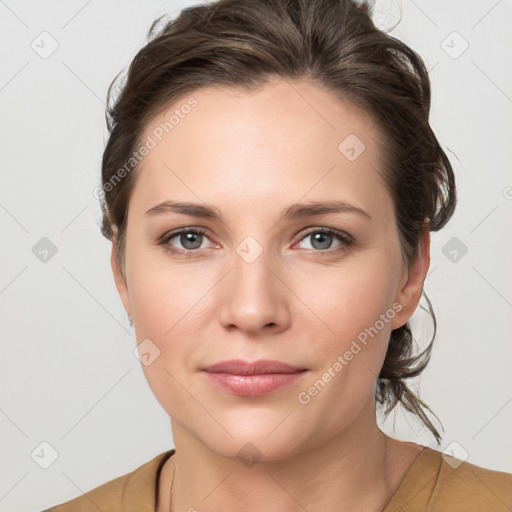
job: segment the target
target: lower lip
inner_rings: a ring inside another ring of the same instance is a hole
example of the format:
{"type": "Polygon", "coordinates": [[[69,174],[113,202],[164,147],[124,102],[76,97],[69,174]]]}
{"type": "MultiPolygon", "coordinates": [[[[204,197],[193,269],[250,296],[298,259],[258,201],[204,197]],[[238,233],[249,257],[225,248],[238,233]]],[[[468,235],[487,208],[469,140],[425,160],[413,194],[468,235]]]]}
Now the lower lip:
{"type": "Polygon", "coordinates": [[[291,373],[282,373],[249,375],[237,375],[218,372],[220,373],[205,372],[207,377],[212,384],[226,391],[242,396],[262,396],[273,392],[288,386],[294,383],[304,375],[305,371],[291,373]]]}

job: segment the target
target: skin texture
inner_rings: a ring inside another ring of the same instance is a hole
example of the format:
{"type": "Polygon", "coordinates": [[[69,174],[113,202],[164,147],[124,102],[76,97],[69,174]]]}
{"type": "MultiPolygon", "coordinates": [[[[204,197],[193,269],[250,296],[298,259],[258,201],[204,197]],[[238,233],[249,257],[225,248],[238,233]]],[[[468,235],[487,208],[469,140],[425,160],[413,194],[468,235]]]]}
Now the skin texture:
{"type": "MultiPolygon", "coordinates": [[[[251,94],[210,87],[192,94],[198,105],[173,128],[140,163],[138,180],[130,200],[126,243],[125,280],[112,255],[111,262],[117,288],[127,313],[132,316],[138,344],[146,338],[160,350],[159,356],[143,370],[153,393],[170,417],[177,454],[165,465],[161,475],[158,511],[168,511],[170,481],[176,463],[172,510],[297,511],[383,510],[423,447],[384,436],[376,422],[374,386],[383,363],[391,330],[406,323],[418,305],[429,264],[429,231],[425,231],[417,260],[409,266],[403,263],[392,200],[378,171],[382,168],[378,128],[369,117],[346,102],[337,101],[330,92],[304,81],[274,80],[251,94]],[[238,397],[212,386],[199,369],[212,363],[237,358],[248,360],[272,359],[309,369],[294,385],[260,397],[238,397]],[[365,329],[375,325],[381,314],[391,311],[397,302],[401,308],[307,405],[300,403],[296,396],[314,384],[365,329]],[[323,200],[344,200],[366,211],[372,218],[347,212],[280,221],[281,212],[291,204],[323,200]],[[149,216],[144,212],[167,199],[213,205],[221,211],[224,222],[173,213],[149,216]],[[207,232],[195,246],[177,235],[166,246],[194,252],[192,258],[170,254],[159,241],[162,236],[181,227],[202,228],[207,232]],[[346,247],[337,237],[316,244],[312,228],[335,228],[355,238],[355,244],[346,247]],[[337,147],[349,134],[355,134],[366,146],[356,160],[350,161],[337,147]],[[236,250],[248,235],[254,238],[263,253],[249,264],[236,250]],[[262,458],[250,468],[236,454],[248,442],[257,447],[262,458]]],[[[147,136],[189,96],[167,108],[146,127],[147,136]]]]}

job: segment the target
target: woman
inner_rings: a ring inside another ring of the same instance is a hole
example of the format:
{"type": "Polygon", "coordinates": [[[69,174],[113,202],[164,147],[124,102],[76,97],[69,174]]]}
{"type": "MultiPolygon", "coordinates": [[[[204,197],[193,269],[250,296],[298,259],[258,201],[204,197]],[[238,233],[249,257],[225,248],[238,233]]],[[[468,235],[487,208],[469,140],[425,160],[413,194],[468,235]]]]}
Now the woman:
{"type": "Polygon", "coordinates": [[[419,304],[429,264],[430,233],[445,226],[457,205],[453,169],[429,125],[430,83],[422,59],[406,45],[374,27],[369,6],[344,0],[222,0],[185,9],[177,19],[151,31],[149,43],[134,58],[121,94],[108,109],[109,138],[102,161],[103,233],[113,243],[111,262],[117,290],[135,329],[140,357],[149,386],[170,417],[175,447],[135,470],[50,511],[107,510],[167,511],[190,510],[291,511],[508,510],[512,505],[512,475],[481,468],[421,445],[385,436],[376,423],[376,405],[387,405],[387,413],[399,402],[425,424],[439,444],[441,435],[425,413],[429,407],[408,389],[404,379],[419,375],[429,361],[431,346],[414,358],[409,320],[419,304]]]}

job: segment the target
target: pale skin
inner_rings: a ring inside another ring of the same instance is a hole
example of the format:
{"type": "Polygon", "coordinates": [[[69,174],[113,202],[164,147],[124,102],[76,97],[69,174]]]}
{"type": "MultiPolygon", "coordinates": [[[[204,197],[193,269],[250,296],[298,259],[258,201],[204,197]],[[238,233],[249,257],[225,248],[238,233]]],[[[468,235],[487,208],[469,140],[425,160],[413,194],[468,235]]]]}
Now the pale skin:
{"type": "Polygon", "coordinates": [[[164,466],[160,476],[157,512],[168,512],[171,476],[176,465],[172,510],[296,512],[382,511],[424,447],[385,436],[376,423],[374,385],[383,363],[391,330],[406,324],[418,305],[430,261],[429,230],[424,231],[417,259],[409,265],[403,260],[392,201],[379,171],[382,167],[376,126],[370,118],[344,102],[338,102],[330,92],[304,81],[276,80],[250,94],[219,88],[202,89],[173,104],[146,127],[146,136],[192,95],[199,103],[143,160],[129,206],[124,277],[112,254],[111,262],[116,285],[125,309],[133,319],[137,343],[147,338],[160,349],[160,356],[143,369],[152,391],[170,417],[176,453],[164,466]],[[236,396],[210,385],[200,367],[236,357],[244,360],[273,359],[309,369],[294,385],[261,397],[236,396]],[[307,405],[298,402],[297,395],[314,384],[361,333],[396,303],[402,307],[367,344],[307,405]],[[349,211],[282,220],[279,216],[290,204],[342,200],[365,211],[369,216],[349,211]],[[166,200],[212,205],[220,211],[223,221],[171,212],[152,216],[144,212],[166,200]],[[355,134],[367,148],[352,162],[337,147],[350,134],[355,134]],[[353,237],[355,245],[347,246],[335,236],[315,245],[315,228],[334,228],[353,237]],[[167,233],[183,227],[204,229],[195,246],[179,235],[160,245],[158,241],[167,233]],[[250,235],[262,249],[262,254],[249,264],[235,249],[250,235]],[[252,468],[243,464],[236,453],[249,442],[256,446],[263,456],[252,468]],[[191,258],[165,251],[165,245],[193,253],[191,258]]]}

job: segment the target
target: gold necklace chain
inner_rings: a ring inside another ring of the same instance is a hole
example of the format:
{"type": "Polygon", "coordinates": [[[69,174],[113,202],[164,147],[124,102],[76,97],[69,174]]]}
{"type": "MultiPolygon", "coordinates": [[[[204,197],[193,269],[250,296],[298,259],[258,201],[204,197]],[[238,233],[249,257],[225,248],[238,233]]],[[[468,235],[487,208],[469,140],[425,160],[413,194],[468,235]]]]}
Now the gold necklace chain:
{"type": "Polygon", "coordinates": [[[176,467],[176,463],[175,461],[171,483],[170,493],[169,512],[172,512],[172,494],[173,488],[174,478],[176,467]]]}

